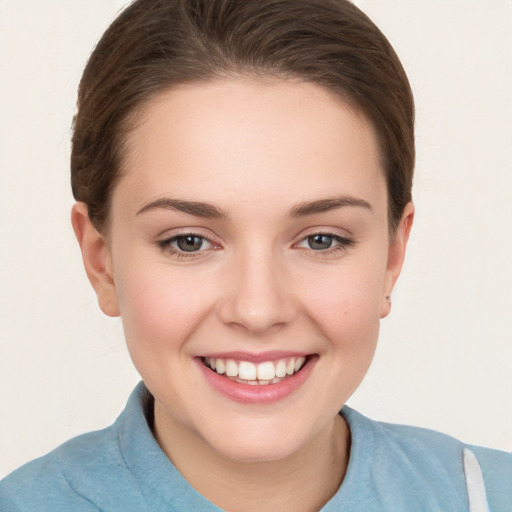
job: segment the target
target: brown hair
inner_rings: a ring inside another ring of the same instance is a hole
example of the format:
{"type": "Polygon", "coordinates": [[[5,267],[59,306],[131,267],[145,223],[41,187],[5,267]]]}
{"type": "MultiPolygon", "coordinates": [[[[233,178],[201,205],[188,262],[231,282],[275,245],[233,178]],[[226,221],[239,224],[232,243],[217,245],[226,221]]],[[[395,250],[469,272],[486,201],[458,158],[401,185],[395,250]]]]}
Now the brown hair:
{"type": "Polygon", "coordinates": [[[85,68],[79,89],[77,114],[75,118],[71,160],[71,179],[74,198],[88,205],[90,219],[99,231],[104,230],[108,217],[111,192],[120,176],[126,150],[124,146],[136,115],[145,102],[177,84],[210,80],[218,77],[248,75],[296,78],[318,84],[361,110],[374,125],[379,141],[388,188],[390,229],[395,228],[411,195],[414,160],[414,104],[409,82],[397,56],[387,39],[366,15],[347,0],[135,0],[108,28],[94,50],[85,68]]]}

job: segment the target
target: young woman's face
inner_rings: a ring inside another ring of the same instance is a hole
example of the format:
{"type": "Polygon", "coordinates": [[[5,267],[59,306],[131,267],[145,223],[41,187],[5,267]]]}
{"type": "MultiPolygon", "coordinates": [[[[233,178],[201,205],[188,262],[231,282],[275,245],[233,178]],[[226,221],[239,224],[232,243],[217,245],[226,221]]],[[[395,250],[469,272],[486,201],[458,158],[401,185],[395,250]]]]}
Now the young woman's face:
{"type": "Polygon", "coordinates": [[[142,120],[130,138],[124,175],[113,192],[107,268],[112,273],[116,304],[104,308],[111,314],[121,313],[131,358],[156,400],[156,428],[187,432],[200,444],[235,460],[273,460],[290,455],[332,426],[336,414],[361,381],[374,355],[380,319],[390,311],[387,299],[400,269],[408,227],[403,221],[393,244],[389,241],[386,186],[374,132],[367,121],[316,85],[286,81],[260,82],[243,79],[182,86],[156,98],[144,109],[142,120]]]}

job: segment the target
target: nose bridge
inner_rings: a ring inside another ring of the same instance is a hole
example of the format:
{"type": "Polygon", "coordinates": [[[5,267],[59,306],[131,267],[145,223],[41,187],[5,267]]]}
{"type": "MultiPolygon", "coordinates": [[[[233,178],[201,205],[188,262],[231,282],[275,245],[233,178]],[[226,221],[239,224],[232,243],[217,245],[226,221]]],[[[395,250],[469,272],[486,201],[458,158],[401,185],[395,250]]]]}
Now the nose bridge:
{"type": "Polygon", "coordinates": [[[278,255],[270,248],[257,244],[253,244],[242,251],[237,255],[229,271],[230,289],[229,296],[225,297],[221,308],[222,318],[225,323],[239,325],[252,332],[263,332],[278,325],[283,325],[290,321],[294,314],[294,308],[289,286],[286,282],[286,273],[278,255]]]}

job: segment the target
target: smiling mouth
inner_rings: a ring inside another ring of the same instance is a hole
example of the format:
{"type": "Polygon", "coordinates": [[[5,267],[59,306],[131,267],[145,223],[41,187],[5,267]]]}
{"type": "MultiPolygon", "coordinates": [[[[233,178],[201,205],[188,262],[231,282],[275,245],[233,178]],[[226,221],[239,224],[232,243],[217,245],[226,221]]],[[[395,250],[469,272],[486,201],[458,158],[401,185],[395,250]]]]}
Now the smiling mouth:
{"type": "Polygon", "coordinates": [[[265,385],[276,384],[285,380],[301,371],[310,356],[301,356],[284,358],[274,361],[265,361],[257,364],[247,361],[237,361],[232,359],[214,358],[206,357],[202,359],[203,364],[208,368],[218,374],[234,382],[251,385],[265,385]]]}

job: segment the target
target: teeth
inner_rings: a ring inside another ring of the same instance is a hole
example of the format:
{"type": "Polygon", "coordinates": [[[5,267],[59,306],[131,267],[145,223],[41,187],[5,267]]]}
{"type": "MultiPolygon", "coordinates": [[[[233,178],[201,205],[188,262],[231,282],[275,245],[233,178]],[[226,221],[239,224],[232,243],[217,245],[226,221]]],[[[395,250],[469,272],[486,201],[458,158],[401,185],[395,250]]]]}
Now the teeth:
{"type": "Polygon", "coordinates": [[[281,359],[277,361],[268,361],[257,364],[246,361],[236,361],[231,359],[211,358],[205,358],[204,361],[206,365],[220,375],[225,375],[235,381],[252,385],[264,385],[277,383],[299,371],[305,363],[306,357],[292,357],[288,359],[281,359]]]}
{"type": "Polygon", "coordinates": [[[286,376],[287,374],[286,362],[283,360],[279,360],[275,368],[275,376],[281,378],[286,376]]]}
{"type": "Polygon", "coordinates": [[[231,377],[235,377],[238,375],[239,371],[238,367],[235,361],[231,360],[227,360],[226,363],[225,367],[226,371],[226,375],[231,377]]]}
{"type": "Polygon", "coordinates": [[[243,361],[239,365],[239,369],[238,374],[239,378],[243,380],[256,380],[257,372],[256,366],[252,363],[243,361]]]}
{"type": "Polygon", "coordinates": [[[215,370],[218,374],[222,374],[221,375],[225,373],[225,365],[223,361],[224,360],[218,359],[216,361],[216,366],[215,370]]]}
{"type": "Polygon", "coordinates": [[[276,375],[276,370],[272,362],[265,362],[258,365],[257,370],[257,376],[258,380],[270,381],[274,379],[276,375]]]}
{"type": "Polygon", "coordinates": [[[294,370],[295,372],[299,371],[305,362],[305,358],[303,357],[297,357],[295,361],[294,370]]]}

